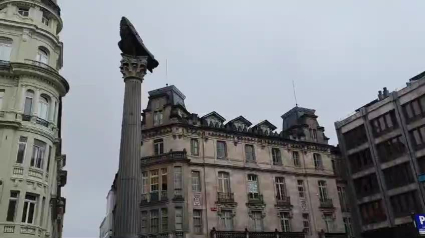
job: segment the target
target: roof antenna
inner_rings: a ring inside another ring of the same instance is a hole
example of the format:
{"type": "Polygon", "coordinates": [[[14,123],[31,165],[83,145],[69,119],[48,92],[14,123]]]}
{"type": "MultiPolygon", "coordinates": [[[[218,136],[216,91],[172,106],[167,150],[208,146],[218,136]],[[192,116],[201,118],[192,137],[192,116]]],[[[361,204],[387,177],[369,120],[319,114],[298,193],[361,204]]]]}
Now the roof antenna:
{"type": "Polygon", "coordinates": [[[297,108],[298,106],[296,94],[295,85],[294,80],[292,80],[293,90],[295,100],[296,106],[297,108]]]}
{"type": "Polygon", "coordinates": [[[165,71],[166,75],[166,86],[168,86],[168,59],[166,59],[166,73],[165,71]]]}

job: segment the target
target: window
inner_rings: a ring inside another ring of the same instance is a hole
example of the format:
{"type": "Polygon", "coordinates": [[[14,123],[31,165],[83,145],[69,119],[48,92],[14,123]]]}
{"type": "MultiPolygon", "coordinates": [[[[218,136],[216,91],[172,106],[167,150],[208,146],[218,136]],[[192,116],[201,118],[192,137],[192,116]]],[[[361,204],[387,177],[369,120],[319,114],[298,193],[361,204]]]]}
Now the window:
{"type": "Polygon", "coordinates": [[[199,143],[198,139],[191,139],[191,154],[195,156],[199,156],[199,143]]]}
{"type": "Polygon", "coordinates": [[[168,231],[168,212],[167,208],[162,208],[161,211],[161,232],[163,232],[163,233],[168,231]]]}
{"type": "Polygon", "coordinates": [[[363,224],[370,224],[379,222],[387,220],[386,219],[386,215],[383,208],[381,204],[381,200],[370,202],[359,205],[359,208],[362,219],[363,224]]]}
{"type": "MultiPolygon", "coordinates": [[[[183,188],[182,179],[182,167],[174,167],[174,189],[176,193],[182,192],[182,186],[183,188]]],[[[179,195],[181,195],[180,193],[179,195]]]]}
{"type": "Polygon", "coordinates": [[[299,197],[301,198],[305,198],[305,194],[304,181],[302,180],[297,180],[297,188],[299,193],[299,197]]]}
{"type": "Polygon", "coordinates": [[[245,145],[246,162],[255,162],[255,154],[253,145],[245,145]]]}
{"type": "Polygon", "coordinates": [[[378,156],[381,162],[386,162],[394,159],[404,154],[406,147],[404,142],[401,136],[398,136],[380,143],[376,146],[378,154],[378,156]]]}
{"type": "Polygon", "coordinates": [[[52,146],[49,146],[49,151],[48,156],[47,167],[46,171],[49,172],[50,164],[51,155],[52,151],[52,146]]]}
{"type": "Polygon", "coordinates": [[[419,200],[417,195],[417,191],[411,191],[413,192],[409,192],[401,194],[400,194],[390,197],[390,201],[393,212],[395,217],[402,217],[411,215],[413,213],[418,213],[421,209],[420,210],[419,200]]]}
{"type": "Polygon", "coordinates": [[[164,153],[164,144],[162,139],[156,139],[158,140],[154,140],[154,151],[155,155],[160,155],[164,153]]]}
{"type": "Polygon", "coordinates": [[[248,177],[248,197],[251,199],[258,199],[259,197],[258,180],[258,179],[257,175],[251,174],[249,174],[248,177]]]}
{"type": "Polygon", "coordinates": [[[332,214],[324,214],[324,219],[326,227],[326,232],[330,233],[333,232],[334,232],[334,219],[332,214]]]}
{"type": "Polygon", "coordinates": [[[317,130],[315,129],[309,129],[311,139],[313,140],[317,140],[317,130]]]}
{"type": "Polygon", "coordinates": [[[11,39],[5,38],[0,38],[0,61],[10,61],[11,53],[12,49],[12,45],[13,41],[11,39]]]}
{"type": "Polygon", "coordinates": [[[150,192],[153,193],[157,193],[159,189],[159,171],[157,170],[154,170],[150,171],[150,192]]]}
{"type": "Polygon", "coordinates": [[[319,191],[319,197],[321,202],[323,202],[329,199],[328,198],[328,197],[326,181],[318,181],[319,191]]]}
{"type": "Polygon", "coordinates": [[[203,233],[202,232],[202,211],[200,210],[193,210],[193,227],[194,233],[199,234],[203,233]]]}
{"type": "Polygon", "coordinates": [[[45,157],[46,143],[43,142],[35,139],[34,141],[32,158],[31,159],[31,166],[36,168],[43,169],[44,157],[45,157]]]}
{"type": "Polygon", "coordinates": [[[176,207],[175,210],[175,230],[178,231],[182,231],[183,229],[183,211],[181,207],[176,207]]]}
{"type": "Polygon", "coordinates": [[[424,116],[425,108],[425,100],[424,102],[425,96],[421,96],[420,98],[417,98],[403,105],[402,106],[404,114],[405,117],[407,122],[412,122],[423,117],[424,116]]]}
{"type": "Polygon", "coordinates": [[[373,162],[371,156],[370,150],[369,149],[365,149],[354,154],[348,156],[348,158],[350,165],[351,169],[353,173],[369,168],[373,166],[373,162]]]}
{"type": "Polygon", "coordinates": [[[46,48],[42,47],[39,47],[38,52],[36,57],[36,61],[46,64],[50,63],[49,62],[49,52],[46,48]]]}
{"type": "Polygon", "coordinates": [[[277,200],[282,200],[286,199],[286,188],[285,181],[284,177],[276,177],[275,180],[276,192],[276,196],[277,200]]]}
{"type": "Polygon", "coordinates": [[[17,207],[19,199],[19,191],[11,191],[10,194],[9,204],[8,209],[6,221],[10,222],[14,222],[15,220],[17,209],[17,207]]]}
{"type": "Polygon", "coordinates": [[[299,155],[299,152],[295,151],[293,151],[292,154],[294,165],[294,166],[299,167],[301,166],[299,155]]]}
{"type": "Polygon", "coordinates": [[[198,171],[192,171],[192,191],[195,192],[201,192],[201,187],[200,172],[198,171]]]}
{"type": "Polygon", "coordinates": [[[421,149],[425,147],[425,126],[421,126],[421,127],[416,128],[410,131],[410,136],[412,139],[413,144],[416,150],[421,149]]]}
{"type": "Polygon", "coordinates": [[[272,155],[273,161],[273,165],[282,165],[282,162],[280,149],[276,148],[272,148],[272,155]]]}
{"type": "Polygon", "coordinates": [[[341,207],[341,209],[344,213],[345,212],[349,211],[348,206],[346,195],[346,192],[345,187],[337,186],[338,195],[341,207]]]}
{"type": "Polygon", "coordinates": [[[167,173],[167,168],[162,168],[161,171],[162,176],[161,183],[162,183],[161,190],[163,191],[167,191],[168,188],[167,183],[168,178],[167,173]]]}
{"type": "Polygon", "coordinates": [[[18,7],[18,14],[20,14],[22,16],[28,17],[29,15],[29,8],[24,8],[20,7],[19,9],[18,7]]]}
{"type": "Polygon", "coordinates": [[[283,232],[291,232],[290,215],[288,212],[281,212],[280,215],[281,223],[281,227],[283,232]]]}
{"type": "Polygon", "coordinates": [[[25,197],[24,204],[22,219],[22,223],[33,224],[34,224],[36,208],[37,201],[37,197],[35,195],[29,194],[27,193],[25,197]]]}
{"type": "Polygon", "coordinates": [[[372,195],[379,192],[379,186],[377,180],[376,174],[370,174],[353,180],[354,186],[356,193],[357,197],[359,198],[367,196],[372,195]]]}
{"type": "Polygon", "coordinates": [[[230,185],[230,178],[229,173],[223,172],[219,172],[218,175],[218,188],[219,192],[224,193],[230,193],[231,190],[230,185]]]}
{"type": "Polygon", "coordinates": [[[387,189],[391,189],[403,186],[410,184],[415,182],[414,181],[413,174],[409,162],[405,163],[390,167],[387,169],[383,170],[383,172],[387,188],[387,189]]]}
{"type": "Polygon", "coordinates": [[[18,146],[17,158],[16,163],[18,163],[22,164],[24,160],[25,156],[26,147],[27,141],[27,137],[21,136],[20,135],[18,146]]]}
{"type": "Polygon", "coordinates": [[[3,108],[3,104],[5,91],[6,90],[0,89],[0,112],[3,108]]]}
{"type": "Polygon", "coordinates": [[[159,229],[158,231],[159,219],[158,214],[158,210],[154,209],[156,210],[151,210],[150,213],[150,233],[158,233],[159,229]]]}
{"type": "Polygon", "coordinates": [[[142,211],[141,216],[141,233],[144,234],[148,233],[148,220],[147,222],[148,216],[148,212],[146,211],[142,211]]]}
{"type": "Polygon", "coordinates": [[[46,13],[43,13],[42,22],[44,25],[49,26],[50,22],[50,20],[47,16],[46,13]]]}
{"type": "Polygon", "coordinates": [[[45,95],[41,95],[39,99],[38,112],[38,117],[44,120],[48,120],[49,108],[49,100],[45,95]]]}
{"type": "Polygon", "coordinates": [[[228,210],[222,210],[222,213],[219,219],[220,219],[219,222],[220,228],[223,230],[232,231],[233,229],[233,216],[232,211],[228,210]]]}
{"type": "Polygon", "coordinates": [[[374,136],[377,137],[391,131],[397,127],[397,121],[395,115],[395,111],[393,110],[380,116],[370,121],[371,127],[372,127],[372,131],[374,136]]]}
{"type": "Polygon", "coordinates": [[[220,159],[226,159],[227,155],[227,151],[226,144],[224,141],[217,141],[217,158],[220,159]]]}
{"type": "Polygon", "coordinates": [[[315,169],[323,169],[322,159],[320,154],[314,153],[313,156],[315,169]]]}
{"type": "Polygon", "coordinates": [[[149,192],[148,183],[148,172],[144,171],[143,173],[142,171],[142,189],[141,193],[144,194],[148,193],[149,192]]]}
{"type": "Polygon", "coordinates": [[[263,221],[262,212],[260,211],[253,211],[251,212],[252,230],[255,232],[262,232],[263,230],[263,221]]]}
{"type": "Polygon", "coordinates": [[[163,121],[163,112],[161,111],[155,111],[154,114],[154,126],[162,125],[163,121]]]}
{"type": "Polygon", "coordinates": [[[31,115],[32,113],[32,107],[34,95],[34,92],[32,90],[28,90],[26,93],[25,99],[24,112],[25,115],[31,115]]]}
{"type": "Polygon", "coordinates": [[[347,149],[348,150],[354,148],[363,144],[368,141],[367,137],[364,124],[359,126],[343,134],[344,139],[347,149]]]}
{"type": "Polygon", "coordinates": [[[304,213],[302,214],[303,220],[303,232],[306,234],[310,234],[310,226],[309,215],[308,213],[304,213]]]}
{"type": "Polygon", "coordinates": [[[348,217],[344,217],[343,219],[345,230],[345,232],[348,236],[350,238],[354,237],[354,233],[353,231],[351,222],[351,218],[348,217]]]}

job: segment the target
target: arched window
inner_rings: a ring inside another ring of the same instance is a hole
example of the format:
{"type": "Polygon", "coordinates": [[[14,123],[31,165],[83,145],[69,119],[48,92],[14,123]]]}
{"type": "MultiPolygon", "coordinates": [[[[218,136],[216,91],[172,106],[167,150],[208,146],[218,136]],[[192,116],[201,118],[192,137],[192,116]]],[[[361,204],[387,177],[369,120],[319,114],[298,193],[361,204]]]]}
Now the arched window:
{"type": "Polygon", "coordinates": [[[25,97],[24,114],[27,115],[31,115],[32,113],[32,108],[34,95],[34,91],[30,90],[27,90],[25,97]]]}
{"type": "Polygon", "coordinates": [[[36,61],[46,64],[50,63],[49,62],[49,52],[46,48],[42,47],[39,47],[38,52],[36,57],[36,61]]]}
{"type": "Polygon", "coordinates": [[[38,112],[38,117],[44,120],[48,120],[49,108],[49,98],[45,95],[41,95],[39,99],[38,112]]]}
{"type": "Polygon", "coordinates": [[[8,38],[0,38],[0,61],[10,61],[10,59],[12,48],[12,40],[8,38]]]}

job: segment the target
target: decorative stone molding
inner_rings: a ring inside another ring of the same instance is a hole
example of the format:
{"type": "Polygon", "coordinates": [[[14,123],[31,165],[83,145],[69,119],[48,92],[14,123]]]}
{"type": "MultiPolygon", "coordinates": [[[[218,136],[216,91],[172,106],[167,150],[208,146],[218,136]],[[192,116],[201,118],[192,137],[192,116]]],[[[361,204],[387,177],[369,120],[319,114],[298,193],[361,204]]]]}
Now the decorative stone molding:
{"type": "Polygon", "coordinates": [[[293,218],[293,214],[292,210],[286,211],[279,211],[278,209],[277,213],[277,217],[280,219],[281,217],[282,219],[281,212],[287,212],[289,216],[289,218],[293,218]]]}
{"type": "Polygon", "coordinates": [[[261,212],[261,217],[263,220],[266,216],[266,211],[265,213],[264,209],[248,209],[248,215],[250,218],[254,218],[253,213],[254,212],[261,212]]]}
{"type": "Polygon", "coordinates": [[[142,80],[143,80],[143,78],[146,74],[148,57],[146,56],[134,56],[123,54],[122,55],[121,65],[120,68],[121,72],[123,75],[124,80],[128,78],[136,78],[142,80]]]}

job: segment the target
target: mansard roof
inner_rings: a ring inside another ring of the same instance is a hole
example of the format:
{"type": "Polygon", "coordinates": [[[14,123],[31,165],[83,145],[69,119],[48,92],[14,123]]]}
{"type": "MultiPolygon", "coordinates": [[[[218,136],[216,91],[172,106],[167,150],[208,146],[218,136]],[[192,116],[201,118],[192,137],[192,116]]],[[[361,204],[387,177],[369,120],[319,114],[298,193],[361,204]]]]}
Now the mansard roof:
{"type": "Polygon", "coordinates": [[[217,112],[213,111],[214,112],[211,112],[207,114],[200,118],[205,119],[211,117],[215,117],[220,121],[223,123],[223,122],[227,120],[219,114],[217,112]]]}
{"type": "Polygon", "coordinates": [[[178,88],[173,85],[169,86],[168,86],[150,91],[148,93],[150,98],[154,97],[167,96],[167,103],[173,105],[179,105],[179,104],[185,107],[185,105],[184,101],[186,97],[178,88]]]}
{"type": "Polygon", "coordinates": [[[233,119],[226,124],[232,124],[237,121],[241,121],[243,123],[248,127],[252,125],[252,123],[242,116],[240,116],[238,117],[234,119],[233,119]]]}
{"type": "Polygon", "coordinates": [[[275,126],[267,120],[265,120],[261,122],[254,126],[255,128],[259,128],[264,125],[265,126],[269,128],[269,129],[273,131],[278,128],[275,126]]]}

